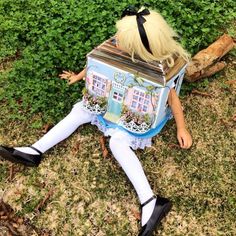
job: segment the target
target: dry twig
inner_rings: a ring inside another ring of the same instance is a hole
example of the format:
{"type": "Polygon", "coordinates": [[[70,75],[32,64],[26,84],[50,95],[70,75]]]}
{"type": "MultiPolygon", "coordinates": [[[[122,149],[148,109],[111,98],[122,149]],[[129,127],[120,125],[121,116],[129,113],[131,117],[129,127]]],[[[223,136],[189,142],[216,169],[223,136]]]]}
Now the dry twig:
{"type": "Polygon", "coordinates": [[[108,153],[109,153],[105,145],[105,138],[106,137],[102,136],[100,138],[100,143],[102,150],[103,157],[106,158],[108,157],[108,153]]]}
{"type": "Polygon", "coordinates": [[[177,148],[177,149],[181,147],[177,144],[171,143],[170,143],[167,145],[171,148],[177,148]]]}
{"type": "Polygon", "coordinates": [[[9,176],[9,180],[12,181],[13,177],[14,168],[13,164],[10,165],[9,176]]]}
{"type": "Polygon", "coordinates": [[[141,220],[141,216],[140,212],[138,212],[135,208],[131,208],[131,211],[134,216],[136,220],[141,220]]]}
{"type": "Polygon", "coordinates": [[[192,90],[192,94],[199,95],[203,96],[212,97],[212,94],[207,93],[199,91],[200,90],[194,90],[196,89],[192,90]]]}
{"type": "Polygon", "coordinates": [[[36,205],[35,211],[38,212],[43,208],[46,203],[53,194],[54,190],[54,188],[52,188],[44,198],[44,199],[41,200],[37,206],[36,205]]]}
{"type": "Polygon", "coordinates": [[[48,132],[53,126],[52,124],[45,124],[43,127],[42,133],[44,134],[48,132]]]}
{"type": "Polygon", "coordinates": [[[26,168],[24,166],[20,166],[20,167],[16,165],[12,164],[9,166],[9,176],[7,177],[7,181],[13,181],[14,178],[17,173],[18,172],[22,171],[22,168],[26,168]]]}
{"type": "Polygon", "coordinates": [[[236,84],[236,80],[228,80],[230,81],[226,81],[225,83],[231,85],[236,84]]]}

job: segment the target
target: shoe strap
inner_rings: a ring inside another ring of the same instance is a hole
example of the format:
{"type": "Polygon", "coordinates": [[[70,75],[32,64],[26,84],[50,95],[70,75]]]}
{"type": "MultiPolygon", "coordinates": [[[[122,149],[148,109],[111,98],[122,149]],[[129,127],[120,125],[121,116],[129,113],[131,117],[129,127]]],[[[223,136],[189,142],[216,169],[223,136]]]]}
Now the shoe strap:
{"type": "Polygon", "coordinates": [[[154,194],[152,197],[143,203],[142,202],[141,207],[143,207],[156,198],[156,196],[154,194]]]}
{"type": "Polygon", "coordinates": [[[36,148],[32,146],[30,146],[30,148],[36,151],[37,153],[38,151],[38,154],[42,155],[43,153],[39,150],[36,148]]]}

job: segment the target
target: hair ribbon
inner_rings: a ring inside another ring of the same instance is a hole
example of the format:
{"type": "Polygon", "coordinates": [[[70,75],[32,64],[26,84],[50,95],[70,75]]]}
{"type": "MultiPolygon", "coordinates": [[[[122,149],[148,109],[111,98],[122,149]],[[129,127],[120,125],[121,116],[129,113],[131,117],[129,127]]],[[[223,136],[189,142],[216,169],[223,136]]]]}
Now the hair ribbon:
{"type": "Polygon", "coordinates": [[[124,10],[121,17],[127,16],[131,16],[136,15],[136,18],[139,32],[141,40],[144,46],[148,52],[152,53],[150,49],[149,43],[146,32],[143,25],[146,21],[146,20],[143,16],[151,14],[149,13],[151,12],[147,9],[145,9],[140,12],[139,12],[133,7],[128,7],[128,8],[124,10]]]}

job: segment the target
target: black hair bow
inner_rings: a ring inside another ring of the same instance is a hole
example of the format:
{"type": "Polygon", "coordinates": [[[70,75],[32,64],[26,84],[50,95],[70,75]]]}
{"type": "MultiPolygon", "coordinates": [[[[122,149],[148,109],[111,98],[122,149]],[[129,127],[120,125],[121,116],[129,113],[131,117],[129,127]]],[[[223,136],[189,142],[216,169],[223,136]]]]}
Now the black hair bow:
{"type": "Polygon", "coordinates": [[[136,18],[139,32],[141,40],[143,44],[148,52],[152,53],[150,49],[149,43],[146,32],[143,25],[146,21],[146,19],[142,16],[149,15],[150,13],[148,9],[145,9],[140,12],[138,12],[134,6],[130,6],[124,10],[121,17],[123,18],[125,16],[131,16],[136,15],[136,18]]]}

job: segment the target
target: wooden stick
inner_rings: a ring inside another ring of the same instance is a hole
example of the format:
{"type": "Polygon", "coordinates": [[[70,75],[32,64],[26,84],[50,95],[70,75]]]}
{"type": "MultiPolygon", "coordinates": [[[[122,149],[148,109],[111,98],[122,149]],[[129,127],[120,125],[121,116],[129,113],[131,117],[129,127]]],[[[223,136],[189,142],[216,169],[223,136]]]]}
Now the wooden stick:
{"type": "Polygon", "coordinates": [[[9,172],[10,172],[9,175],[9,181],[12,181],[13,179],[14,168],[13,164],[11,164],[9,172]]]}
{"type": "Polygon", "coordinates": [[[223,62],[218,62],[211,66],[207,68],[204,72],[199,78],[208,77],[224,69],[226,66],[227,65],[226,62],[225,62],[221,61],[223,62]]]}
{"type": "Polygon", "coordinates": [[[186,69],[186,77],[185,77],[189,82],[193,82],[201,78],[209,76],[223,69],[226,65],[227,64],[223,62],[219,62],[220,59],[234,47],[234,41],[229,35],[225,34],[218,39],[218,40],[213,43],[207,48],[199,52],[193,57],[191,62],[189,64],[186,69]]]}
{"type": "Polygon", "coordinates": [[[53,195],[54,189],[52,188],[44,198],[42,201],[41,200],[37,206],[36,205],[35,211],[39,212],[43,207],[50,197],[53,195]]]}
{"type": "Polygon", "coordinates": [[[230,81],[226,81],[225,83],[231,85],[236,84],[236,80],[228,80],[230,81]]]}
{"type": "Polygon", "coordinates": [[[109,152],[108,151],[105,145],[105,138],[106,137],[102,136],[100,138],[100,144],[102,149],[103,157],[106,158],[107,158],[109,152]]]}
{"type": "Polygon", "coordinates": [[[178,144],[170,143],[167,145],[171,148],[180,148],[180,146],[178,144]]]}
{"type": "Polygon", "coordinates": [[[193,75],[192,74],[191,81],[192,82],[193,82],[202,78],[208,77],[216,73],[225,68],[226,64],[225,62],[218,62],[213,65],[208,67],[208,68],[203,69],[197,72],[193,75]]]}
{"type": "Polygon", "coordinates": [[[194,90],[196,89],[192,90],[192,92],[190,93],[198,95],[211,97],[212,95],[208,93],[202,92],[198,90],[194,90]]]}

